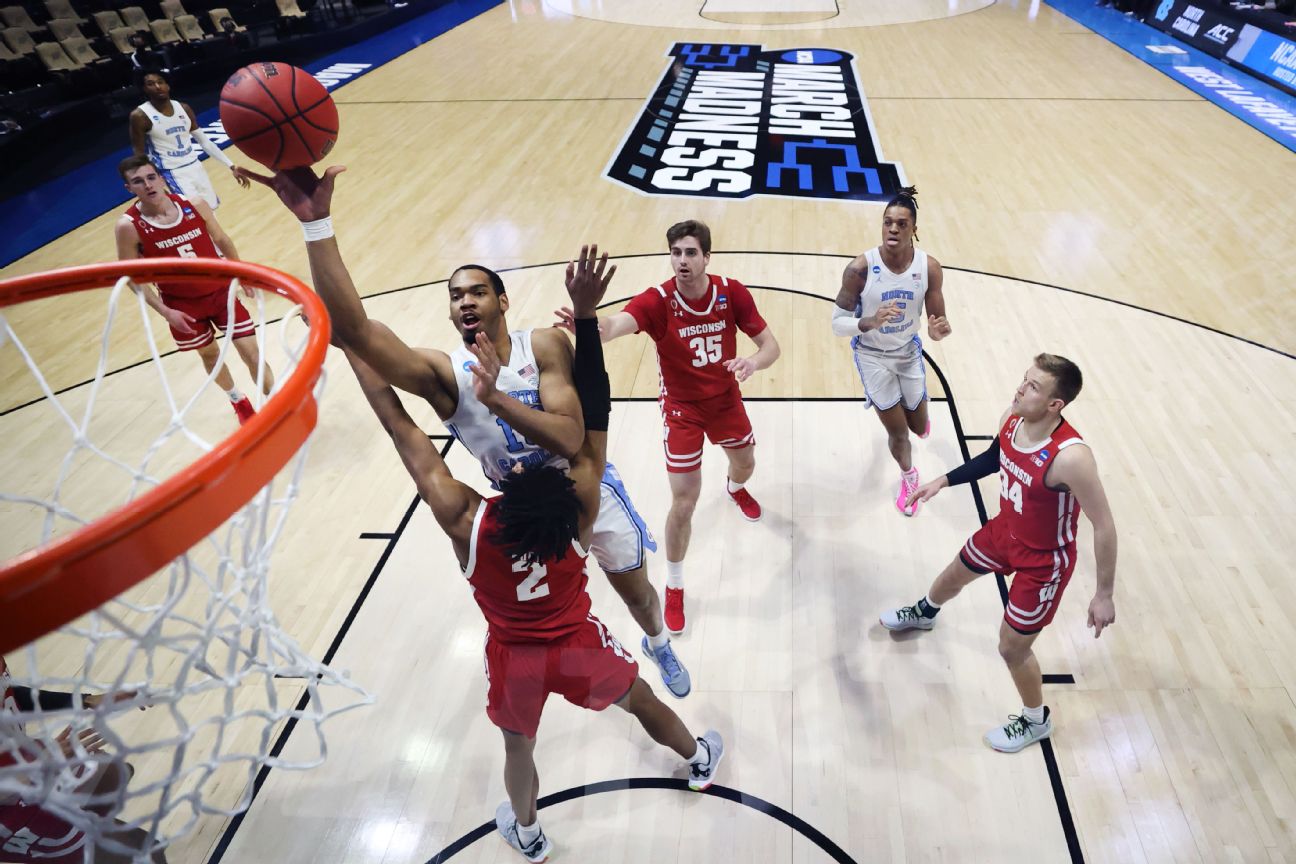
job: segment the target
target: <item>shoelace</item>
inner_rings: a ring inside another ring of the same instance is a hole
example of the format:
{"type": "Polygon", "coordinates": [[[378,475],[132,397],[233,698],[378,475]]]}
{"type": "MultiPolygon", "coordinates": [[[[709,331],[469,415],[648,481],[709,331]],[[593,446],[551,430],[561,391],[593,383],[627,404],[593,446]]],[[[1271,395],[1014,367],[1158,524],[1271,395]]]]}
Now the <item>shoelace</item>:
{"type": "Polygon", "coordinates": [[[679,675],[681,671],[681,665],[673,651],[668,645],[654,651],[654,653],[663,671],[667,677],[673,679],[679,675]]]}
{"type": "Polygon", "coordinates": [[[897,610],[897,617],[900,622],[904,622],[910,620],[918,620],[924,617],[915,605],[897,610]]]}
{"type": "Polygon", "coordinates": [[[1010,739],[1017,737],[1025,737],[1028,733],[1029,727],[1034,724],[1026,716],[1010,715],[1009,719],[1010,721],[1004,728],[1006,736],[1010,739]]]}

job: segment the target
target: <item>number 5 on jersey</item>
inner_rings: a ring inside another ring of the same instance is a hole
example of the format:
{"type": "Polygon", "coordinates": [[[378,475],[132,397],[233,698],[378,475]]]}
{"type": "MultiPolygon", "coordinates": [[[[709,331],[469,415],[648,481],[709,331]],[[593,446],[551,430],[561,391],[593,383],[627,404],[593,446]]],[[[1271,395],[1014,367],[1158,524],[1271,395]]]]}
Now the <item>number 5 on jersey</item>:
{"type": "Polygon", "coordinates": [[[696,355],[692,362],[692,366],[700,368],[710,363],[719,362],[722,353],[721,334],[706,336],[699,336],[691,339],[689,345],[696,355]]]}

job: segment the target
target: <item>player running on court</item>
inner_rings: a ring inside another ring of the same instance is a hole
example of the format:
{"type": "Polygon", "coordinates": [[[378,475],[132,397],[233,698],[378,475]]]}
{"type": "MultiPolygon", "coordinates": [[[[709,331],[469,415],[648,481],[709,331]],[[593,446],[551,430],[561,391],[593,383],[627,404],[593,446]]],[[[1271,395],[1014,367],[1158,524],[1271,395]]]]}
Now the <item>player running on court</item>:
{"type": "Polygon", "coordinates": [[[1023,701],[1022,714],[987,733],[984,740],[997,751],[1016,752],[1052,734],[1052,720],[1043,700],[1041,670],[1032,648],[1037,636],[1052,621],[1076,564],[1076,527],[1082,508],[1093,524],[1098,583],[1087,614],[1096,639],[1115,619],[1114,594],[1117,534],[1093,454],[1079,434],[1060,414],[1077,397],[1082,385],[1081,371],[1070,359],[1041,353],[1025,373],[993,443],[985,452],[943,476],[920,486],[909,495],[911,504],[929,499],[947,486],[971,482],[998,472],[1001,490],[1000,512],[970,537],[960,553],[935,580],[926,596],[916,604],[882,614],[881,623],[890,630],[933,629],[938,611],[972,581],[988,573],[1014,574],[1000,630],[998,647],[1023,701]]]}
{"type": "Polygon", "coordinates": [[[930,431],[926,378],[919,327],[926,306],[929,338],[937,342],[953,332],[945,316],[942,269],[938,261],[914,245],[917,235],[917,188],[907,187],[888,203],[883,216],[882,244],[862,254],[846,267],[830,324],[835,335],[849,337],[855,363],[866,395],[865,407],[872,404],[887,433],[889,450],[903,473],[894,506],[905,516],[914,516],[918,505],[905,503],[920,482],[919,473],[913,462],[909,432],[926,439],[930,431]]]}
{"type": "MultiPolygon", "coordinates": [[[[191,200],[168,191],[155,166],[144,156],[131,156],[119,163],[119,173],[136,201],[114,224],[118,260],[133,260],[141,257],[216,258],[239,260],[234,243],[221,228],[210,208],[200,199],[191,200]]],[[[254,382],[261,369],[263,393],[270,394],[275,380],[269,365],[263,366],[255,337],[256,325],[238,297],[234,297],[231,322],[228,292],[223,286],[213,291],[210,281],[192,284],[180,281],[158,284],[156,293],[149,285],[140,288],[148,305],[166,320],[179,350],[197,352],[209,374],[219,365],[214,380],[227,394],[241,425],[256,414],[251,401],[235,385],[229,370],[220,360],[220,349],[213,332],[232,331],[232,344],[243,359],[254,382]]]]}
{"type": "MultiPolygon", "coordinates": [[[[660,405],[665,431],[665,459],[673,499],[665,527],[668,574],[665,602],[665,626],[676,635],[686,628],[682,564],[690,542],[692,518],[701,489],[701,467],[704,437],[722,447],[728,460],[727,492],[747,520],[758,521],[763,510],[745,486],[755,469],[755,436],[743,402],[739,385],[757,371],[770,367],[780,356],[779,344],[763,319],[748,289],[736,280],[706,273],[711,251],[711,231],[703,222],[691,220],[672,225],[666,235],[675,277],[634,297],[624,310],[601,321],[603,342],[638,332],[646,332],[656,345],[661,382],[660,405]],[[737,356],[737,330],[751,338],[758,349],[750,357],[737,356]]],[[[571,327],[571,309],[557,312],[561,325],[571,327]]]]}

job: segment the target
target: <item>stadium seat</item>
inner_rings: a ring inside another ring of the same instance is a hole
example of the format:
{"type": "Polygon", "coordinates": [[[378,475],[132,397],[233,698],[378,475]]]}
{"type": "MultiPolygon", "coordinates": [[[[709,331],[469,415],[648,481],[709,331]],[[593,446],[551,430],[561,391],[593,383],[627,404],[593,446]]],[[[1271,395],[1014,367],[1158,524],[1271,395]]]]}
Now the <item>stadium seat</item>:
{"type": "Polygon", "coordinates": [[[147,16],[141,7],[136,6],[121,8],[120,13],[125,24],[133,29],[148,32],[150,29],[150,22],[147,16]]]}
{"type": "Polygon", "coordinates": [[[160,45],[175,44],[184,42],[172,21],[165,19],[160,19],[150,22],[149,26],[155,41],[160,45]]]}
{"type": "MultiPolygon", "coordinates": [[[[227,8],[221,7],[209,10],[209,16],[214,28],[219,32],[225,31],[222,22],[225,18],[235,21],[227,8]]],[[[245,32],[247,28],[235,22],[235,32],[245,32]]]]}
{"type": "Polygon", "coordinates": [[[186,41],[191,43],[204,41],[213,38],[204,32],[197,18],[191,15],[180,15],[172,20],[182,38],[186,41]]]}
{"type": "Polygon", "coordinates": [[[84,67],[79,63],[69,56],[62,46],[57,43],[48,42],[35,45],[36,55],[49,72],[70,72],[84,67]]]}
{"type": "Polygon", "coordinates": [[[131,28],[123,26],[118,26],[111,30],[108,35],[117,51],[123,55],[129,55],[135,52],[135,48],[131,41],[132,36],[136,31],[131,28]]]}
{"type": "Polygon", "coordinates": [[[188,14],[179,0],[161,0],[160,7],[162,14],[167,18],[173,20],[180,16],[188,14]]]}
{"type": "Polygon", "coordinates": [[[51,34],[56,41],[62,41],[69,38],[80,37],[84,36],[77,21],[73,19],[52,18],[48,23],[47,26],[51,34]]]}
{"type": "Polygon", "coordinates": [[[0,19],[3,23],[5,28],[19,28],[29,33],[40,32],[43,28],[35,23],[30,17],[26,9],[20,6],[7,6],[0,9],[0,19]]]}
{"type": "Polygon", "coordinates": [[[100,56],[84,37],[72,37],[58,42],[75,62],[85,66],[97,63],[108,62],[108,58],[100,56]]]}
{"type": "Polygon", "coordinates": [[[72,20],[79,24],[87,23],[87,19],[78,14],[77,12],[68,0],[45,0],[45,7],[51,20],[72,20]]]}
{"type": "Polygon", "coordinates": [[[20,27],[7,27],[0,32],[0,36],[10,49],[18,55],[32,55],[35,51],[35,44],[28,31],[20,27]]]}
{"type": "Polygon", "coordinates": [[[121,28],[125,26],[123,21],[118,13],[114,10],[94,12],[92,17],[103,35],[110,36],[114,29],[121,28]]]}

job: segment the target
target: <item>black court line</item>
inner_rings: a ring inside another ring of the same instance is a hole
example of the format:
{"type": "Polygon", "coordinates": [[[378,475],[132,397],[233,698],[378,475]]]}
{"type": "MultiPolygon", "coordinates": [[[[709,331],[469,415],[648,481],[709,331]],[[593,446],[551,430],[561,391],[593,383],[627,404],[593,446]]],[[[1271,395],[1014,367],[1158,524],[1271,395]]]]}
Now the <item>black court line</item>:
{"type": "Polygon", "coordinates": [[[998,436],[992,435],[966,435],[965,439],[969,441],[991,441],[993,440],[998,436]]]}
{"type": "Polygon", "coordinates": [[[1075,684],[1074,676],[1068,673],[1050,673],[1042,675],[1043,683],[1048,684],[1075,684]]]}
{"type": "MultiPolygon", "coordinates": [[[[782,822],[814,843],[839,864],[859,864],[823,833],[794,814],[764,799],[728,787],[713,785],[703,793],[691,792],[685,780],[672,778],[628,778],[621,780],[613,780],[573,787],[538,799],[537,810],[583,797],[609,792],[643,789],[662,789],[683,791],[689,794],[713,796],[746,806],[782,822]]],[[[492,821],[484,823],[458,839],[431,858],[426,864],[442,864],[475,842],[495,832],[495,825],[492,821]]]]}
{"type": "MultiPolygon", "coordinates": [[[[419,503],[419,497],[415,495],[402,517],[365,584],[357,596],[322,660],[325,665],[330,664],[335,656],[396,546],[407,527],[419,503]]],[[[218,864],[223,858],[247,814],[250,810],[272,769],[269,765],[263,765],[254,780],[253,789],[246,808],[231,819],[208,860],[208,864],[218,864]]],[[[270,752],[272,758],[279,756],[296,726],[297,721],[294,717],[287,722],[277,738],[270,752]]],[[[300,699],[296,707],[298,711],[305,710],[310,698],[308,690],[300,699]]],[[[440,450],[443,459],[453,445],[451,439],[440,450]]]]}
{"type": "Polygon", "coordinates": [[[390,540],[397,536],[392,533],[376,532],[363,532],[359,535],[359,539],[367,539],[390,540]]]}

